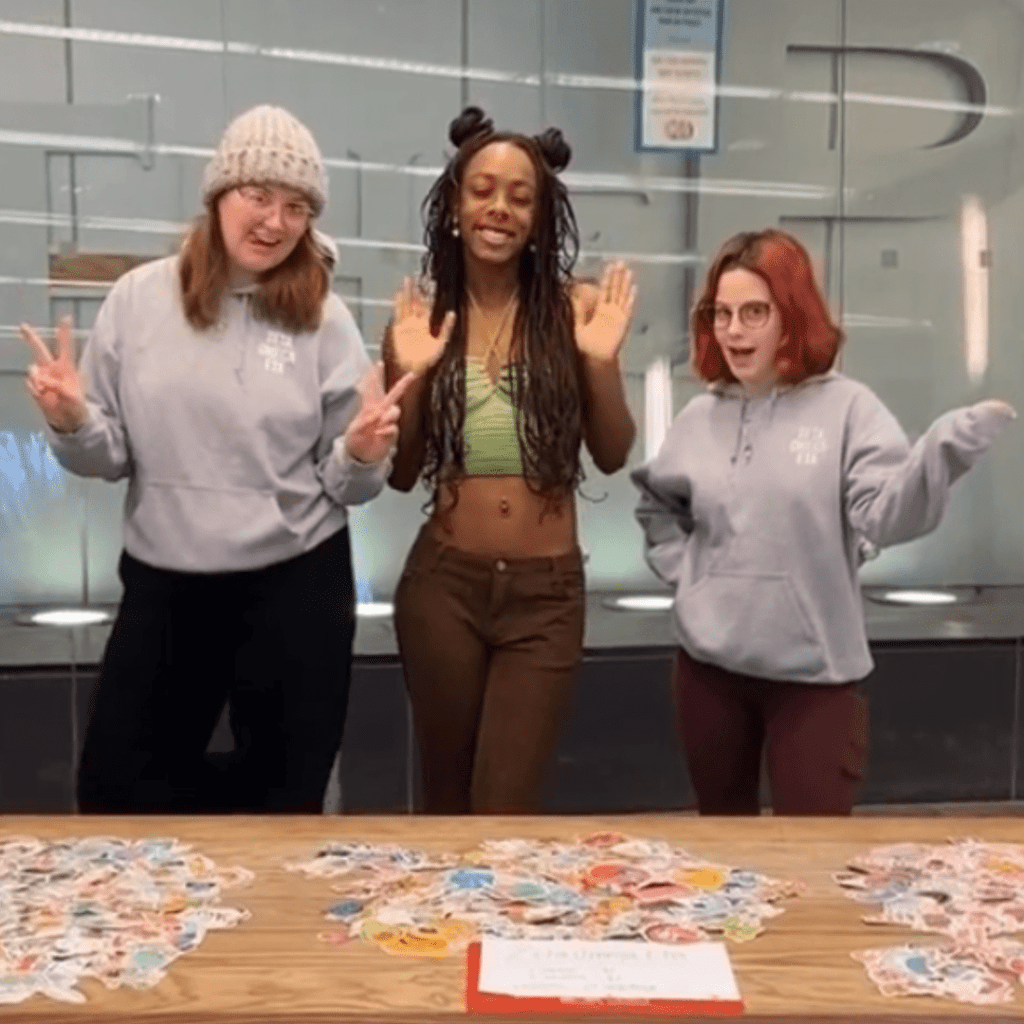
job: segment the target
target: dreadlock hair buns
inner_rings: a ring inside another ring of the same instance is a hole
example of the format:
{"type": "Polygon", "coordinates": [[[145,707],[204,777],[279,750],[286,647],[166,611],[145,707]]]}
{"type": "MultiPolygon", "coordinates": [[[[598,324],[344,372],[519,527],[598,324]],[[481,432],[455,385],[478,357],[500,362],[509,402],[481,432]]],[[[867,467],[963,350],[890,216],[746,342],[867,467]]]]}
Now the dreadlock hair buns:
{"type": "Polygon", "coordinates": [[[460,147],[469,140],[479,135],[490,134],[494,133],[494,124],[492,119],[486,116],[481,108],[474,106],[468,106],[449,124],[449,138],[453,145],[460,147]]]}
{"type": "Polygon", "coordinates": [[[556,173],[562,171],[570,162],[572,151],[561,130],[556,127],[550,127],[534,138],[546,163],[556,173]]]}

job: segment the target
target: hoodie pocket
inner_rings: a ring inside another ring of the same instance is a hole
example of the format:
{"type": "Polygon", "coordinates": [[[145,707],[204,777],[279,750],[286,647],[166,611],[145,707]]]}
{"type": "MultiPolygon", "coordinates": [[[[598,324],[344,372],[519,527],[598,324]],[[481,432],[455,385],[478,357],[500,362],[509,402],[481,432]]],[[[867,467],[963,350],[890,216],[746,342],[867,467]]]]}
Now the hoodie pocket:
{"type": "Polygon", "coordinates": [[[692,587],[679,593],[676,604],[681,628],[693,656],[742,674],[778,679],[806,680],[819,677],[826,667],[822,645],[788,573],[710,572],[692,587]]]}
{"type": "Polygon", "coordinates": [[[133,540],[132,549],[144,562],[148,553],[156,565],[166,565],[170,556],[187,571],[212,571],[249,567],[280,560],[298,553],[297,536],[284,519],[272,491],[240,488],[211,488],[151,481],[142,489],[138,503],[127,517],[126,532],[133,540]]]}

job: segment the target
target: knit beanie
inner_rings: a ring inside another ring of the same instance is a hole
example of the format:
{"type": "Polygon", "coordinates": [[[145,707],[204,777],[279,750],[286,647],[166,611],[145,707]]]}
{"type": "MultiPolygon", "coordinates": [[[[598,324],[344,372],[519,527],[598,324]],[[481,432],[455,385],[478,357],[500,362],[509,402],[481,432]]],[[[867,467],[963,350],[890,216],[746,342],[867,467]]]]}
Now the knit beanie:
{"type": "Polygon", "coordinates": [[[219,192],[247,183],[277,183],[300,191],[311,201],[314,216],[319,215],[327,202],[328,180],[320,150],[308,129],[292,115],[280,107],[259,105],[241,114],[229,124],[212,159],[205,169],[202,187],[202,199],[207,205],[219,192]]]}

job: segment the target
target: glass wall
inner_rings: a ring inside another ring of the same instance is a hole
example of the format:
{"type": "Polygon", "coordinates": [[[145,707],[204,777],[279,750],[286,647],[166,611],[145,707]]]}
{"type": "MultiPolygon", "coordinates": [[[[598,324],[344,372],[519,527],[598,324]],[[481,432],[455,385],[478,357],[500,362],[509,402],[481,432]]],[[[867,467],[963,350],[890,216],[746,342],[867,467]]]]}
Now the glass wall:
{"type": "MultiPolygon", "coordinates": [[[[447,123],[467,101],[480,104],[502,125],[532,132],[557,123],[574,146],[568,183],[583,236],[580,273],[595,273],[605,258],[626,253],[638,278],[640,302],[626,356],[630,400],[641,430],[629,466],[643,462],[671,410],[655,385],[670,378],[672,410],[697,391],[687,367],[686,303],[717,243],[736,230],[781,224],[809,245],[848,333],[841,369],[874,387],[913,436],[947,408],[993,394],[1024,406],[1018,241],[1024,234],[1024,172],[1020,113],[1024,2],[1018,0],[727,0],[718,44],[717,145],[709,152],[637,149],[637,0],[377,0],[5,0],[0,30],[0,603],[9,608],[66,602],[116,602],[122,487],[64,474],[49,454],[22,379],[29,358],[15,331],[22,320],[46,327],[71,312],[83,339],[111,280],[136,261],[171,253],[197,207],[200,173],[228,118],[259,101],[283,104],[310,126],[329,162],[332,195],[321,225],[339,245],[336,285],[376,351],[396,283],[419,265],[422,197],[444,160],[447,123]]],[[[948,518],[931,537],[889,550],[863,569],[865,582],[891,584],[1024,584],[1024,520],[1018,503],[1024,444],[1013,434],[956,489],[948,518]]],[[[579,507],[592,591],[657,589],[643,560],[627,470],[607,479],[590,466],[579,507]]],[[[360,599],[389,598],[427,495],[388,492],[352,515],[360,599]]]]}

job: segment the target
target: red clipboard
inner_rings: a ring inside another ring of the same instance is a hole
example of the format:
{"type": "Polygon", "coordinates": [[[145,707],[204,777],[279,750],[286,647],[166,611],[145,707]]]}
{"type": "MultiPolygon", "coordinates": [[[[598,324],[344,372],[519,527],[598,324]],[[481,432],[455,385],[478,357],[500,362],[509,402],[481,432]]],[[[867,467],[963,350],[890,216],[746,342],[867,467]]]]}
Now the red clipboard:
{"type": "Polygon", "coordinates": [[[481,953],[481,942],[472,942],[467,949],[466,1010],[471,1013],[492,1014],[518,1014],[544,1016],[561,1015],[624,1015],[677,1017],[682,1016],[736,1016],[744,1014],[743,1000],[678,1000],[570,999],[555,997],[520,997],[479,991],[478,985],[481,953]]]}

